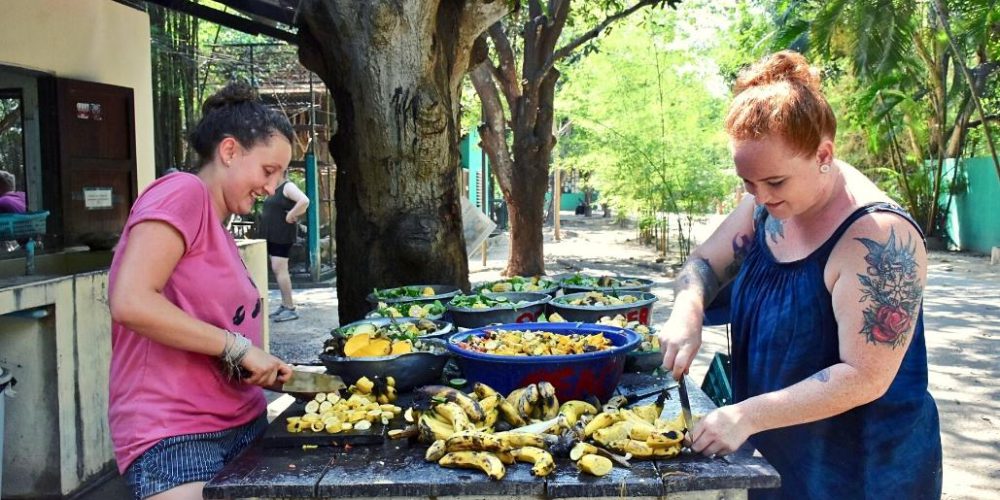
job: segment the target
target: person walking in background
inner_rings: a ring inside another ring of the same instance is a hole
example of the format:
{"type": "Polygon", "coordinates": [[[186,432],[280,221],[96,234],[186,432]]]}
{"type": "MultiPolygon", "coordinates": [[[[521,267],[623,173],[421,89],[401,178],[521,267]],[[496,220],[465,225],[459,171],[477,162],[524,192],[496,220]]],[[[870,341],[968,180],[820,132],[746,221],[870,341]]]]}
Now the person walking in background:
{"type": "Polygon", "coordinates": [[[818,74],[799,53],[783,50],[741,72],[726,121],[735,168],[749,194],[709,238],[690,255],[675,283],[675,298],[670,318],[659,330],[664,367],[677,379],[687,372],[700,347],[704,311],[723,286],[732,281],[731,315],[733,404],[716,409],[690,427],[691,450],[710,456],[730,454],[749,440],[782,476],[779,490],[751,490],[750,498],[940,498],[942,487],[942,453],[938,411],[929,391],[922,307],[928,263],[923,235],[914,220],[856,168],[835,157],[836,118],[820,87],[818,74]]]}
{"type": "Polygon", "coordinates": [[[233,82],[205,101],[202,119],[192,131],[189,142],[199,157],[198,175],[180,172],[157,178],[135,201],[125,225],[110,268],[108,296],[112,321],[109,390],[109,424],[117,465],[137,499],[201,499],[203,485],[266,430],[266,401],[261,387],[291,379],[291,367],[265,351],[262,343],[264,302],[239,253],[233,237],[225,230],[224,221],[232,214],[248,214],[260,196],[273,193],[291,159],[293,132],[287,117],[261,104],[251,86],[233,82]]]}
{"type": "Polygon", "coordinates": [[[295,320],[299,317],[294,303],[289,268],[289,257],[291,249],[297,239],[298,219],[305,212],[311,200],[292,182],[287,177],[274,193],[266,198],[263,204],[261,223],[262,237],[266,238],[267,252],[270,257],[270,264],[281,294],[281,305],[268,315],[275,322],[295,320]]]}
{"type": "Polygon", "coordinates": [[[0,213],[25,213],[27,207],[25,193],[20,191],[16,191],[16,177],[11,173],[6,171],[0,170],[0,213]]]}

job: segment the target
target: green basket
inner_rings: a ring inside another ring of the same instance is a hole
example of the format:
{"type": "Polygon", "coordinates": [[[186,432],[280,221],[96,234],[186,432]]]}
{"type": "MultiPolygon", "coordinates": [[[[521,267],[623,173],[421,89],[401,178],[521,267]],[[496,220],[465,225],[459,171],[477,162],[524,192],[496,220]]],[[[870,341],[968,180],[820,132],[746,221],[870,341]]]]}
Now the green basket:
{"type": "Polygon", "coordinates": [[[49,215],[49,211],[40,211],[21,214],[0,214],[0,240],[8,240],[33,237],[34,236],[46,234],[46,219],[49,215]]]}
{"type": "Polygon", "coordinates": [[[713,358],[708,371],[703,381],[701,388],[704,393],[719,407],[725,406],[733,402],[733,394],[730,380],[731,370],[730,359],[728,355],[721,353],[716,353],[713,358]]]}

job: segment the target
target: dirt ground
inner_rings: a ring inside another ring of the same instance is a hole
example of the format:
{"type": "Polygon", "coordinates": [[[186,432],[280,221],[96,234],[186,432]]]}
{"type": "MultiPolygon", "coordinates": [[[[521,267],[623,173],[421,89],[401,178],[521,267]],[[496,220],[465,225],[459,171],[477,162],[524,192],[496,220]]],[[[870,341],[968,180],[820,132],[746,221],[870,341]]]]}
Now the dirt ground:
{"type": "MultiPolygon", "coordinates": [[[[944,499],[996,498],[1000,485],[1000,360],[1000,266],[990,266],[988,257],[949,253],[932,253],[930,257],[929,282],[925,295],[925,317],[931,391],[937,401],[941,419],[941,434],[944,450],[944,499]]],[[[655,281],[653,291],[660,298],[653,310],[653,324],[667,320],[672,299],[670,259],[657,264],[658,256],[652,248],[637,245],[635,229],[615,226],[610,219],[590,218],[564,213],[562,217],[562,240],[555,242],[551,228],[546,228],[545,243],[547,273],[556,274],[573,270],[647,277],[655,281]]],[[[292,363],[313,363],[325,337],[337,324],[337,301],[335,288],[295,290],[301,318],[295,321],[271,325],[271,350],[278,356],[292,363]]],[[[491,240],[485,266],[480,253],[470,256],[470,280],[476,282],[498,277],[505,264],[507,253],[505,235],[491,240]]],[[[692,378],[702,380],[713,353],[727,351],[725,327],[706,328],[703,348],[692,369],[692,378]]],[[[719,220],[704,220],[695,232],[696,239],[703,239],[719,220]]],[[[271,308],[279,304],[277,290],[270,293],[271,308]]]]}

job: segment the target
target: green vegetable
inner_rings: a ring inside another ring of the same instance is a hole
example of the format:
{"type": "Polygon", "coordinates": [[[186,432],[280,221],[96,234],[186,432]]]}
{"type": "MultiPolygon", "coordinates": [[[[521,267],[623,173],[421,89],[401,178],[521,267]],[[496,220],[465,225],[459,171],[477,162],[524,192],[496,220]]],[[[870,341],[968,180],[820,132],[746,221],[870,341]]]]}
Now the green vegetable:
{"type": "Polygon", "coordinates": [[[507,308],[516,309],[530,303],[526,301],[511,302],[507,297],[501,295],[489,294],[481,292],[476,295],[465,295],[461,294],[454,297],[449,303],[455,307],[473,309],[490,309],[507,308]]]}

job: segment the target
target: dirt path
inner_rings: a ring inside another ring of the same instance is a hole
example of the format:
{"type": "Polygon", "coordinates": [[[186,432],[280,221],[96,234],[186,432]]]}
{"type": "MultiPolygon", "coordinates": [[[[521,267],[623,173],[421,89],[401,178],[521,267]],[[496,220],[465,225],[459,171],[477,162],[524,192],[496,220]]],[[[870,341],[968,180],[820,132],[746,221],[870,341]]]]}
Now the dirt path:
{"type": "MultiPolygon", "coordinates": [[[[931,392],[936,398],[940,412],[945,462],[943,499],[996,498],[1000,485],[1000,356],[1000,267],[990,266],[988,258],[933,252],[929,269],[929,282],[925,295],[925,316],[931,392]]],[[[546,229],[545,244],[547,270],[550,275],[573,270],[647,277],[655,281],[653,291],[660,299],[653,311],[654,324],[667,320],[672,294],[668,265],[656,262],[657,256],[653,249],[635,244],[635,230],[615,227],[609,219],[587,218],[566,214],[563,218],[563,239],[554,242],[551,229],[546,229]]],[[[301,307],[301,320],[271,325],[271,346],[274,353],[289,361],[302,363],[314,361],[324,338],[337,323],[335,290],[331,289],[296,290],[296,299],[301,307]]],[[[479,254],[470,257],[470,281],[477,282],[498,277],[506,262],[507,248],[505,236],[492,240],[485,267],[479,254]]],[[[703,347],[691,371],[694,380],[702,380],[714,352],[727,352],[725,327],[706,328],[703,347]]],[[[714,219],[701,225],[695,234],[702,239],[711,230],[714,219]]],[[[271,291],[271,303],[274,308],[278,302],[277,291],[271,291]]]]}

